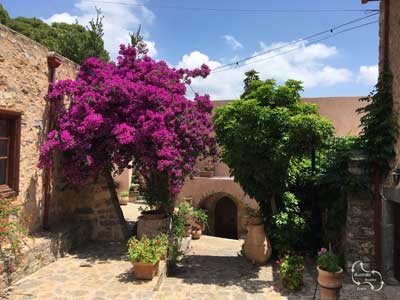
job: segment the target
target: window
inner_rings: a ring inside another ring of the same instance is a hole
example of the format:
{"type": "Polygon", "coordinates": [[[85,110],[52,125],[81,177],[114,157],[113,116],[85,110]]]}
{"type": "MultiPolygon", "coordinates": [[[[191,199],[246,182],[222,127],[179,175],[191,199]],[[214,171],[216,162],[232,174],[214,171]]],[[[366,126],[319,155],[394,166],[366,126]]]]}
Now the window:
{"type": "Polygon", "coordinates": [[[18,194],[19,174],[19,161],[21,118],[21,113],[12,111],[2,110],[0,108],[0,196],[10,196],[18,194]]]}

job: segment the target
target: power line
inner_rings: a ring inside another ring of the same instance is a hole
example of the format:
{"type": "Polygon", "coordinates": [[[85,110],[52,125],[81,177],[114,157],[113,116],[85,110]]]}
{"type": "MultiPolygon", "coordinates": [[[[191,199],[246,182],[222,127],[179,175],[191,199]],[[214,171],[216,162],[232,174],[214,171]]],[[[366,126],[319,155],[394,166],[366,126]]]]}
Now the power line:
{"type": "Polygon", "coordinates": [[[212,72],[232,66],[236,66],[243,62],[263,55],[272,52],[294,45],[299,43],[319,36],[328,33],[332,33],[336,30],[363,20],[369,18],[378,14],[379,13],[375,13],[370,15],[352,20],[342,24],[336,26],[311,35],[306,37],[304,37],[294,41],[278,47],[261,52],[255,55],[250,56],[236,61],[234,62],[219,66],[213,69],[212,72]]]}
{"type": "MultiPolygon", "coordinates": [[[[255,61],[251,61],[245,64],[225,69],[214,71],[211,73],[214,74],[235,69],[240,68],[246,66],[264,61],[280,56],[284,55],[288,53],[293,52],[303,47],[303,45],[301,45],[297,47],[284,52],[279,53],[275,55],[266,57],[255,61]]],[[[340,31],[335,33],[315,40],[307,43],[309,45],[311,45],[327,39],[332,38],[340,34],[353,30],[369,25],[376,23],[378,23],[378,20],[366,23],[351,27],[351,28],[344,29],[340,31]]]]}
{"type": "Polygon", "coordinates": [[[362,9],[295,9],[291,10],[285,9],[252,9],[230,8],[202,7],[173,6],[169,5],[159,5],[145,4],[125,2],[117,2],[97,0],[92,0],[92,2],[99,3],[118,5],[126,6],[147,7],[181,10],[196,11],[220,12],[235,13],[329,13],[352,12],[362,12],[366,13],[378,11],[380,10],[362,9]]]}

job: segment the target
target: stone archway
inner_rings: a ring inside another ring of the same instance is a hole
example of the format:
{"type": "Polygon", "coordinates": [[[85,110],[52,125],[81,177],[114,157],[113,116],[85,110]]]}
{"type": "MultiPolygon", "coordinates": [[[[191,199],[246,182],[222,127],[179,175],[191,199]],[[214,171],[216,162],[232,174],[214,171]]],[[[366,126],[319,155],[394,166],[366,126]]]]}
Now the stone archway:
{"type": "Polygon", "coordinates": [[[220,237],[234,239],[238,238],[237,228],[238,226],[237,221],[238,211],[237,207],[235,203],[231,198],[227,197],[221,197],[217,202],[215,206],[215,214],[214,212],[215,218],[214,222],[215,230],[215,236],[220,237]]]}

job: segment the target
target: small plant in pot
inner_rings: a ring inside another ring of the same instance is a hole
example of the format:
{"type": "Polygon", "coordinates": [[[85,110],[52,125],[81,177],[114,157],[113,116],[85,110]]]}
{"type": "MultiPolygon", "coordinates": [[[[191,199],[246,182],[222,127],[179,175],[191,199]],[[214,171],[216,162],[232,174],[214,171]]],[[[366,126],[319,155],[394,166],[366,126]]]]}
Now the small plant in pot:
{"type": "Polygon", "coordinates": [[[302,256],[293,254],[287,254],[278,262],[280,266],[280,275],[283,286],[290,291],[295,291],[300,290],[303,285],[304,262],[304,258],[302,256]]]}
{"type": "Polygon", "coordinates": [[[178,216],[184,220],[185,233],[184,237],[189,237],[191,233],[192,229],[192,228],[194,209],[188,202],[184,201],[177,206],[177,212],[178,216]]]}
{"type": "Polygon", "coordinates": [[[205,229],[205,225],[206,227],[208,217],[206,212],[204,210],[200,209],[196,209],[193,211],[193,215],[192,234],[192,239],[199,239],[205,229]]]}
{"type": "Polygon", "coordinates": [[[331,249],[322,248],[318,253],[317,263],[318,277],[318,282],[320,286],[320,294],[322,300],[334,300],[338,299],[341,287],[342,287],[343,270],[340,266],[338,257],[333,253],[331,249]]]}
{"type": "Polygon", "coordinates": [[[127,205],[129,201],[129,192],[125,191],[120,193],[119,201],[120,205],[127,205]]]}
{"type": "Polygon", "coordinates": [[[161,260],[165,260],[167,258],[168,250],[168,238],[167,234],[160,234],[154,238],[154,242],[159,252],[160,258],[161,260]]]}
{"type": "Polygon", "coordinates": [[[139,240],[133,237],[128,241],[128,259],[132,262],[134,275],[136,279],[147,280],[151,280],[156,275],[158,271],[159,263],[161,256],[162,248],[161,243],[158,242],[160,238],[150,239],[145,236],[139,240]]]}
{"type": "Polygon", "coordinates": [[[204,167],[204,168],[200,170],[200,177],[213,177],[215,173],[215,166],[213,164],[209,163],[204,167]]]}

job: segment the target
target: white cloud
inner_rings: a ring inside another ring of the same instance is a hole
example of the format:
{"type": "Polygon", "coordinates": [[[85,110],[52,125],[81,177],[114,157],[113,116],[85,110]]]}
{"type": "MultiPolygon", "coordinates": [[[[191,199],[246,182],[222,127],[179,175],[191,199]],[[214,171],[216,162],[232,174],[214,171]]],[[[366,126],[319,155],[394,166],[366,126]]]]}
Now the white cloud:
{"type": "Polygon", "coordinates": [[[378,65],[373,65],[369,66],[361,66],[359,69],[358,77],[357,78],[357,82],[369,85],[374,85],[377,83],[378,75],[379,72],[378,65]]]}
{"type": "Polygon", "coordinates": [[[234,37],[230,35],[223,35],[222,37],[226,42],[227,44],[231,46],[233,50],[235,50],[243,48],[243,45],[234,37]]]}
{"type": "MultiPolygon", "coordinates": [[[[299,45],[295,45],[263,54],[247,62],[249,64],[242,67],[223,72],[217,72],[204,79],[194,79],[192,85],[196,92],[203,93],[209,93],[213,99],[234,99],[239,97],[243,90],[243,85],[244,73],[251,69],[255,69],[259,72],[262,79],[273,78],[281,82],[290,79],[302,80],[304,88],[312,88],[318,86],[331,86],[340,83],[350,82],[354,80],[352,72],[346,68],[337,68],[324,63],[325,60],[330,58],[337,54],[337,49],[323,44],[313,44],[308,46],[306,42],[303,42],[299,45]],[[282,54],[289,51],[293,51],[288,53],[282,54]]],[[[186,67],[191,68],[198,67],[203,63],[208,64],[211,69],[223,65],[221,62],[212,60],[206,55],[198,51],[184,55],[178,65],[178,67],[186,67]]],[[[284,43],[274,43],[268,46],[264,43],[260,43],[260,50],[253,55],[284,45],[284,43]]]]}
{"type": "MultiPolygon", "coordinates": [[[[57,13],[45,20],[47,23],[58,22],[74,23],[77,19],[81,25],[87,25],[90,20],[96,16],[96,12],[95,7],[99,8],[104,16],[103,23],[105,48],[109,52],[112,59],[116,58],[119,49],[119,45],[123,43],[127,44],[130,41],[129,32],[135,32],[140,24],[145,25],[151,25],[155,17],[152,11],[144,6],[129,6],[116,4],[119,0],[110,0],[106,3],[100,2],[95,2],[88,0],[80,0],[74,5],[78,12],[76,15],[72,15],[67,12],[57,13]]],[[[157,52],[154,41],[147,41],[149,48],[149,53],[155,55],[157,52]]],[[[133,0],[129,3],[137,4],[141,4],[140,0],[133,0]]],[[[147,40],[149,36],[149,33],[145,31],[142,33],[147,40]]]]}

